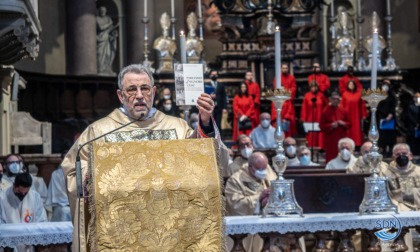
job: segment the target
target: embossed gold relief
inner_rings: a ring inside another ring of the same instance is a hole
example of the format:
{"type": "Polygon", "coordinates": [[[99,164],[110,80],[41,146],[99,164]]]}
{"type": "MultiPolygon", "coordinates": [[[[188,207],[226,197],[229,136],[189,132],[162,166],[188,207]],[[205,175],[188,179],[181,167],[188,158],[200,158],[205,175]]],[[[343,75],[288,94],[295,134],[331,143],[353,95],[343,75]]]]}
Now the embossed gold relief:
{"type": "Polygon", "coordinates": [[[178,139],[175,129],[167,130],[157,130],[143,129],[139,129],[139,130],[119,132],[114,133],[106,135],[105,137],[105,141],[108,142],[123,142],[121,141],[128,142],[138,141],[161,140],[173,140],[178,139]]]}
{"type": "Polygon", "coordinates": [[[93,212],[97,216],[95,225],[89,227],[91,234],[96,234],[89,238],[94,239],[95,249],[107,251],[222,251],[222,224],[221,201],[218,168],[215,155],[214,143],[212,139],[192,139],[188,140],[164,141],[149,141],[114,143],[94,143],[94,191],[93,212]]]}

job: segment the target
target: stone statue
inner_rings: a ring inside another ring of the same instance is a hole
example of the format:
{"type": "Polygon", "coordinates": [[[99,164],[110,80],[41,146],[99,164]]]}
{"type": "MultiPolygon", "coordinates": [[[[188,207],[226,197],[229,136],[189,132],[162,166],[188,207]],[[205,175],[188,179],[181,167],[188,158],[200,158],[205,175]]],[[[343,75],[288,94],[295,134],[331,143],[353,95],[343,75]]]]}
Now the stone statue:
{"type": "Polygon", "coordinates": [[[186,47],[187,59],[188,63],[192,63],[196,64],[200,62],[201,61],[204,45],[203,47],[203,42],[198,39],[197,38],[195,30],[196,30],[197,26],[197,18],[195,13],[191,12],[187,17],[187,24],[189,31],[186,40],[186,47]]]}
{"type": "Polygon", "coordinates": [[[165,72],[173,72],[173,57],[176,50],[177,49],[176,44],[169,36],[170,18],[168,14],[165,12],[161,15],[160,22],[162,30],[162,36],[158,37],[154,42],[153,47],[158,53],[159,67],[157,71],[158,73],[165,72]]]}
{"type": "Polygon", "coordinates": [[[115,28],[118,28],[118,25],[114,26],[111,18],[106,14],[107,10],[105,6],[101,6],[98,10],[99,15],[96,17],[97,31],[97,60],[98,74],[105,75],[115,75],[115,73],[112,69],[112,65],[115,58],[117,48],[117,44],[118,30],[115,28]]]}
{"type": "Polygon", "coordinates": [[[348,66],[353,66],[354,52],[357,45],[356,39],[350,34],[349,29],[349,25],[351,22],[349,15],[345,10],[342,10],[338,16],[338,18],[341,28],[341,34],[337,37],[337,41],[335,47],[339,54],[340,58],[340,62],[338,68],[339,71],[343,71],[347,70],[348,66]]]}

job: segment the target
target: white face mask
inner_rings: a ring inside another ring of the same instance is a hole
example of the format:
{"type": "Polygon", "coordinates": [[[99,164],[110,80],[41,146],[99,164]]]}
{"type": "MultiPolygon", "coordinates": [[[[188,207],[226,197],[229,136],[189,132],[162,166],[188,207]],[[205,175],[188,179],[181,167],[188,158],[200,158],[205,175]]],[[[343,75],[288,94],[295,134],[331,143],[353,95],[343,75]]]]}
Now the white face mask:
{"type": "Polygon", "coordinates": [[[165,110],[167,111],[171,110],[172,106],[171,104],[167,104],[169,105],[164,105],[165,110]]]}
{"type": "Polygon", "coordinates": [[[23,170],[21,169],[19,164],[15,163],[11,163],[8,168],[10,173],[15,174],[17,174],[23,170]]]}
{"type": "Polygon", "coordinates": [[[266,169],[262,169],[264,170],[255,170],[255,175],[254,173],[255,177],[256,177],[262,180],[266,177],[267,172],[266,169]]]}
{"type": "Polygon", "coordinates": [[[261,126],[264,128],[268,128],[270,125],[270,121],[266,119],[265,119],[261,121],[261,126]]]}
{"type": "Polygon", "coordinates": [[[291,156],[294,156],[296,153],[296,148],[292,145],[291,145],[287,147],[286,150],[287,154],[291,156]]]}
{"type": "Polygon", "coordinates": [[[388,85],[384,85],[382,88],[384,92],[385,90],[387,92],[389,89],[388,85]]]}
{"type": "Polygon", "coordinates": [[[351,156],[351,152],[350,151],[346,149],[342,149],[340,152],[340,154],[341,158],[345,161],[349,161],[351,156]]]}
{"type": "Polygon", "coordinates": [[[248,158],[252,155],[253,151],[251,148],[249,148],[245,147],[245,148],[241,150],[241,155],[246,158],[248,158]]]}
{"type": "Polygon", "coordinates": [[[164,95],[164,99],[167,100],[168,100],[172,97],[169,95],[164,95]]]}

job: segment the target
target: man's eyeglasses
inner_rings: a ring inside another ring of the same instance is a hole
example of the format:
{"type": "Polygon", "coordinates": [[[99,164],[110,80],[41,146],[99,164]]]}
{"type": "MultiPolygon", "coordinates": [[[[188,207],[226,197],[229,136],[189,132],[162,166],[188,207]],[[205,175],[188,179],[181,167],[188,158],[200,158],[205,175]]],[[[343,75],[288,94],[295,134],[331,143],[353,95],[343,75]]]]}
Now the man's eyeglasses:
{"type": "Polygon", "coordinates": [[[13,163],[14,163],[18,164],[23,163],[20,159],[19,161],[10,161],[5,163],[8,165],[9,165],[13,163]]]}
{"type": "Polygon", "coordinates": [[[139,89],[142,94],[143,95],[150,95],[152,90],[152,88],[151,86],[143,85],[145,86],[141,86],[138,90],[138,88],[134,86],[132,87],[127,88],[125,91],[130,97],[132,96],[136,96],[138,93],[139,91],[139,89]]]}

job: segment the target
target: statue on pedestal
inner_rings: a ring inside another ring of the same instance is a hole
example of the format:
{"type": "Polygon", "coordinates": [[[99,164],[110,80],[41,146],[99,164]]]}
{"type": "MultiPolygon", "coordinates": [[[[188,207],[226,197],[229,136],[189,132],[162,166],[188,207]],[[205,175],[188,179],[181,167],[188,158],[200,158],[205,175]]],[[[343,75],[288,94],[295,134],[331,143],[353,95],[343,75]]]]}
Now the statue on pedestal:
{"type": "Polygon", "coordinates": [[[357,43],[356,39],[350,34],[349,29],[349,24],[351,21],[348,13],[343,9],[338,16],[339,23],[341,27],[341,34],[337,38],[337,42],[335,43],[335,47],[339,54],[340,58],[338,69],[339,71],[343,71],[347,70],[348,66],[353,66],[354,53],[357,43]]]}
{"type": "Polygon", "coordinates": [[[197,27],[197,18],[195,13],[191,12],[187,17],[188,34],[186,40],[186,47],[187,59],[188,63],[198,64],[199,63],[203,63],[201,62],[203,50],[204,49],[203,42],[198,39],[195,31],[197,27]]]}
{"type": "Polygon", "coordinates": [[[114,26],[112,19],[106,14],[107,8],[101,5],[98,10],[99,15],[96,17],[97,33],[97,62],[98,74],[105,75],[115,75],[115,73],[112,69],[112,65],[115,58],[117,48],[117,44],[118,30],[115,28],[118,28],[118,24],[114,26]]]}
{"type": "Polygon", "coordinates": [[[153,48],[158,52],[159,67],[156,73],[169,72],[173,73],[173,57],[176,50],[177,49],[176,44],[169,36],[170,18],[168,14],[165,11],[161,16],[160,21],[162,29],[162,36],[158,37],[154,42],[153,48]]]}

